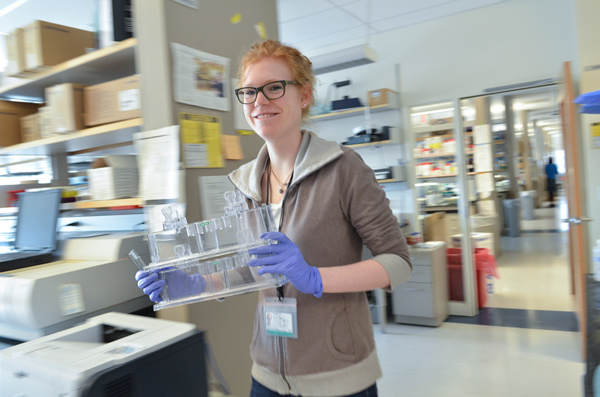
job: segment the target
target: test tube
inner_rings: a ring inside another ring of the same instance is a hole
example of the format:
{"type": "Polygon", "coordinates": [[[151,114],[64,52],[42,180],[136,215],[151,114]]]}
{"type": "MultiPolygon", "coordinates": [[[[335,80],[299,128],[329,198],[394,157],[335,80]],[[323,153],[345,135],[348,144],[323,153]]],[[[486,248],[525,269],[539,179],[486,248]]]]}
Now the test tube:
{"type": "Polygon", "coordinates": [[[137,253],[136,251],[132,249],[129,254],[129,255],[132,260],[140,270],[144,270],[144,268],[146,265],[142,259],[137,253]]]}

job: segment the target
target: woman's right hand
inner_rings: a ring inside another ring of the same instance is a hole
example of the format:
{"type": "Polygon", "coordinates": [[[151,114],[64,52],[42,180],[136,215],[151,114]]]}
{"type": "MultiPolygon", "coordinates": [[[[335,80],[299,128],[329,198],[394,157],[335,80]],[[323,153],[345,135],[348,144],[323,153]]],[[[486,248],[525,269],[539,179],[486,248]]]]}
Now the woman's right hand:
{"type": "Polygon", "coordinates": [[[164,280],[159,279],[157,272],[150,272],[143,270],[141,270],[136,273],[135,278],[137,282],[138,287],[143,290],[143,292],[149,296],[150,300],[155,302],[159,302],[162,300],[160,296],[165,284],[164,280]]]}
{"type": "Polygon", "coordinates": [[[199,294],[205,291],[206,287],[206,281],[203,276],[196,274],[190,275],[180,270],[172,268],[161,269],[161,277],[159,278],[157,272],[149,272],[142,270],[138,271],[135,276],[139,287],[149,296],[152,301],[159,302],[163,300],[160,295],[165,287],[167,287],[165,299],[176,299],[199,294]]]}

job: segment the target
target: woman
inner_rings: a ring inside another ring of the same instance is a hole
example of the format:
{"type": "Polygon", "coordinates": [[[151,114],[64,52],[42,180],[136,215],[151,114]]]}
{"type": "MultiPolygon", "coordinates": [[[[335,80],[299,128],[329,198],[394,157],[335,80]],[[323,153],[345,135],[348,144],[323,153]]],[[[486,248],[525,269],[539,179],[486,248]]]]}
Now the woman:
{"type": "Polygon", "coordinates": [[[259,258],[250,262],[250,266],[261,266],[259,273],[279,273],[291,281],[279,290],[260,290],[251,349],[253,382],[251,396],[303,395],[308,396],[377,396],[376,380],[382,375],[375,349],[372,324],[365,291],[381,288],[390,289],[409,278],[411,268],[406,243],[383,191],[378,185],[373,172],[354,151],[318,137],[314,133],[300,129],[313,101],[314,81],[311,62],[297,50],[270,39],[253,46],[242,59],[240,69],[241,88],[236,89],[236,96],[242,104],[247,121],[265,142],[256,159],[229,174],[230,181],[247,197],[250,205],[271,204],[280,231],[268,233],[261,237],[280,242],[251,250],[259,258]],[[285,324],[288,318],[297,324],[297,331],[285,338],[272,324],[285,324]],[[372,251],[374,258],[362,261],[363,243],[372,251]]]}

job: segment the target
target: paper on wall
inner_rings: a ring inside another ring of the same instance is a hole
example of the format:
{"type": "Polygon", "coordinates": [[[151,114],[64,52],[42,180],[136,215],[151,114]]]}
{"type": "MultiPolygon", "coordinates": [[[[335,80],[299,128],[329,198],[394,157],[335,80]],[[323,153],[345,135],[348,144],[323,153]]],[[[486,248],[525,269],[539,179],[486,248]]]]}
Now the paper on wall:
{"type": "Polygon", "coordinates": [[[474,160],[475,172],[489,172],[493,171],[493,166],[491,144],[480,144],[475,146],[474,160]]]}
{"type": "Polygon", "coordinates": [[[230,63],[229,58],[207,53],[176,43],[171,43],[173,59],[173,85],[175,101],[191,105],[225,111],[230,111],[229,67],[230,63]]]}
{"type": "Polygon", "coordinates": [[[179,115],[180,128],[185,167],[188,168],[212,168],[223,167],[224,163],[221,145],[221,121],[220,117],[181,112],[179,115]]]}
{"type": "Polygon", "coordinates": [[[487,144],[492,142],[491,133],[491,129],[489,124],[484,124],[486,125],[476,125],[474,128],[474,141],[473,141],[475,145],[482,144],[487,144]]]}
{"type": "Polygon", "coordinates": [[[228,160],[241,160],[244,158],[240,138],[240,136],[234,135],[221,135],[222,145],[223,157],[228,160]]]}
{"type": "Polygon", "coordinates": [[[255,29],[257,33],[261,39],[266,40],[268,37],[265,23],[263,22],[259,22],[255,25],[255,29]]]}
{"type": "Polygon", "coordinates": [[[475,175],[476,189],[478,193],[487,192],[491,192],[495,190],[494,178],[492,172],[484,173],[475,175]]]}
{"type": "Polygon", "coordinates": [[[145,201],[160,200],[174,200],[179,198],[180,182],[180,177],[179,168],[180,163],[179,154],[179,126],[171,126],[155,130],[138,132],[133,134],[134,142],[136,147],[138,164],[140,179],[139,194],[141,199],[145,201]]]}
{"type": "Polygon", "coordinates": [[[203,219],[208,219],[224,215],[225,200],[224,197],[224,193],[234,189],[234,187],[226,175],[222,175],[220,176],[202,176],[198,178],[199,193],[200,197],[201,215],[203,219]]]}

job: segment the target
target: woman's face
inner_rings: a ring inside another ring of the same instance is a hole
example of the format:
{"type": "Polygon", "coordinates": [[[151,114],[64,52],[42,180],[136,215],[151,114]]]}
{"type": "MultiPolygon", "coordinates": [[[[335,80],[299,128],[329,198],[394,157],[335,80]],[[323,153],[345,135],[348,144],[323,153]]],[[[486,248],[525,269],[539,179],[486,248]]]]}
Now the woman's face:
{"type": "MultiPolygon", "coordinates": [[[[243,105],[246,119],[255,132],[268,142],[288,137],[295,132],[300,132],[302,109],[303,105],[311,100],[301,93],[307,90],[298,85],[286,84],[284,97],[271,100],[267,99],[262,92],[258,93],[255,103],[243,105]]],[[[244,80],[242,86],[247,87],[260,87],[271,82],[281,80],[293,80],[292,72],[285,61],[275,58],[264,58],[247,66],[244,80]]]]}

